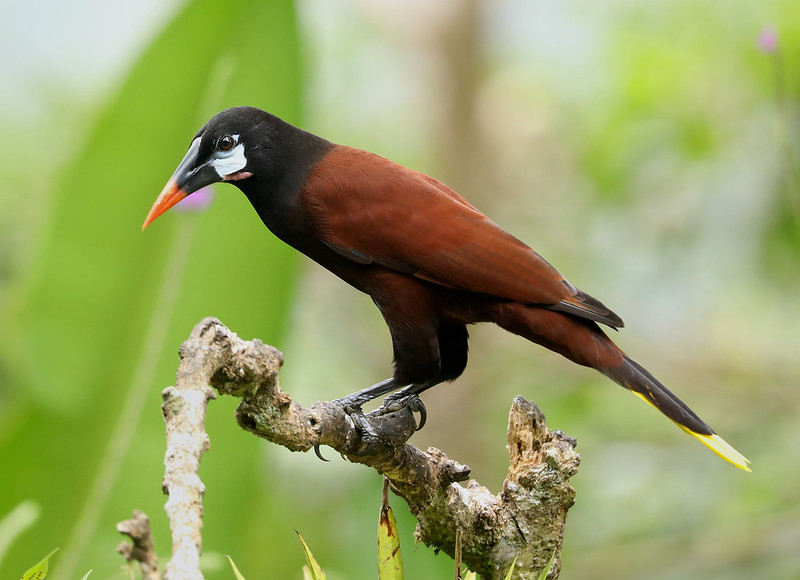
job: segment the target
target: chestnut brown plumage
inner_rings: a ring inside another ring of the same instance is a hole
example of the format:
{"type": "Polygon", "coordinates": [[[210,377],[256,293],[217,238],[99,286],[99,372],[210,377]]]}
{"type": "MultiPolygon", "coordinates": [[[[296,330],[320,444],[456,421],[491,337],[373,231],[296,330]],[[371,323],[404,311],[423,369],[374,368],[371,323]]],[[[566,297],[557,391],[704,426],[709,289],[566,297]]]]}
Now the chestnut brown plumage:
{"type": "Polygon", "coordinates": [[[534,250],[506,232],[450,188],[432,178],[365,151],[335,144],[290,125],[266,112],[250,107],[236,107],[217,114],[197,133],[187,153],[148,214],[143,228],[181,199],[211,182],[230,181],[246,195],[262,220],[275,235],[373,299],[389,327],[394,351],[394,377],[344,399],[355,406],[403,386],[402,396],[417,394],[443,381],[452,381],[461,375],[467,363],[468,325],[488,321],[560,354],[578,364],[593,368],[635,393],[726,460],[748,471],[747,461],[661,383],[619,349],[598,326],[623,327],[622,319],[599,301],[576,288],[534,250]]]}

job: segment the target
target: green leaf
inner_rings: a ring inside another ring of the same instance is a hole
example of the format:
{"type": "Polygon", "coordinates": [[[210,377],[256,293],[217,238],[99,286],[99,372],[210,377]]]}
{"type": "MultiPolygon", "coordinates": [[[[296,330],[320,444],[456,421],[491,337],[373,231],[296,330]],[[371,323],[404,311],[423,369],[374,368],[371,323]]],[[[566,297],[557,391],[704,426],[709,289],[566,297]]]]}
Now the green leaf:
{"type": "Polygon", "coordinates": [[[399,535],[396,520],[389,504],[386,493],[384,497],[380,511],[378,533],[378,567],[380,580],[403,580],[403,566],[400,548],[399,535]]]}
{"type": "MultiPolygon", "coordinates": [[[[513,573],[518,557],[516,555],[505,577],[505,580],[511,580],[513,573]]],[[[539,580],[542,580],[540,576],[539,580]]],[[[546,577],[546,572],[545,575],[546,577]]]]}
{"type": "Polygon", "coordinates": [[[93,570],[89,570],[81,579],[82,580],[87,580],[90,575],[91,574],[93,570]]]}
{"type": "Polygon", "coordinates": [[[311,580],[326,580],[326,575],[314,557],[300,533],[296,531],[297,535],[301,542],[306,558],[308,566],[307,571],[304,566],[304,575],[309,573],[311,580]]]}
{"type": "MultiPolygon", "coordinates": [[[[33,497],[48,515],[47,529],[37,530],[39,542],[60,543],[65,550],[55,577],[72,580],[91,564],[103,577],[116,567],[116,555],[107,553],[104,525],[134,504],[151,513],[162,509],[163,499],[151,491],[163,474],[163,424],[159,410],[161,389],[174,382],[178,347],[201,318],[214,314],[243,337],[256,337],[280,347],[297,278],[299,255],[270,235],[244,197],[234,187],[221,187],[213,206],[204,214],[169,213],[143,233],[140,226],[152,202],[179,162],[197,129],[215,112],[231,105],[248,104],[265,108],[295,123],[299,122],[301,70],[293,1],[244,0],[233,4],[211,0],[188,0],[135,64],[116,92],[83,134],[75,134],[62,153],[74,156],[40,209],[45,218],[37,235],[37,250],[14,292],[19,296],[0,333],[0,345],[14,375],[3,379],[25,403],[13,422],[4,423],[0,448],[0,464],[15,469],[2,491],[10,498],[33,497]],[[171,252],[184,260],[177,271],[168,267],[171,252]],[[71,474],[59,479],[59,495],[52,492],[53,474],[71,474]]],[[[203,479],[207,487],[205,541],[228,551],[245,541],[263,545],[271,534],[261,515],[241,489],[257,487],[260,441],[243,433],[230,416],[232,402],[220,400],[209,411],[208,428],[215,450],[204,458],[203,479]]],[[[15,577],[21,562],[32,561],[31,547],[23,546],[3,561],[0,577],[15,577]]],[[[251,550],[238,563],[247,569],[261,569],[275,557],[266,550],[251,550]]],[[[154,522],[154,535],[168,537],[165,523],[154,522]]]]}
{"type": "MultiPolygon", "coordinates": [[[[554,549],[550,559],[547,564],[543,571],[538,578],[538,580],[546,580],[546,579],[555,560],[556,554],[558,550],[554,549]]],[[[513,564],[512,569],[513,571],[513,564]]]]}
{"type": "Polygon", "coordinates": [[[233,570],[236,580],[245,580],[244,576],[240,573],[236,565],[232,559],[229,555],[226,555],[227,558],[233,570]]]}
{"type": "Polygon", "coordinates": [[[24,573],[21,580],[41,580],[46,577],[48,570],[48,563],[50,558],[57,552],[59,548],[57,548],[52,551],[39,562],[24,573]]]}

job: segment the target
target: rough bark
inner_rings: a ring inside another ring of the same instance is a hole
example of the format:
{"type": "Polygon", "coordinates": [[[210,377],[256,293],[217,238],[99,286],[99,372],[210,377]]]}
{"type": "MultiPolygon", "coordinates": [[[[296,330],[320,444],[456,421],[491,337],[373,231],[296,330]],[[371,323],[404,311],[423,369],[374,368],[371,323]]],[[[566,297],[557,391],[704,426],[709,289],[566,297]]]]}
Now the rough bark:
{"type": "Polygon", "coordinates": [[[189,340],[180,349],[180,363],[175,387],[169,387],[162,392],[162,409],[166,425],[165,472],[161,489],[170,497],[164,507],[169,519],[172,539],[172,556],[164,571],[164,580],[201,580],[203,576],[200,570],[199,561],[202,548],[202,499],[206,489],[199,476],[200,460],[209,447],[209,438],[205,431],[205,419],[208,400],[216,398],[215,392],[208,386],[211,372],[219,363],[219,353],[213,349],[205,349],[189,340]]]}
{"type": "MultiPolygon", "coordinates": [[[[164,407],[167,420],[183,414],[185,426],[197,429],[193,434],[183,434],[188,449],[167,451],[165,489],[170,495],[167,509],[172,523],[174,547],[177,541],[184,551],[173,550],[173,558],[167,568],[167,578],[200,578],[189,573],[199,555],[202,488],[196,469],[208,441],[197,413],[204,413],[207,400],[214,397],[208,386],[242,399],[236,411],[236,421],[244,429],[293,451],[307,451],[318,445],[329,445],[350,461],[368,466],[387,477],[393,491],[407,502],[413,515],[418,519],[417,536],[426,545],[454,556],[456,532],[461,532],[461,556],[465,565],[486,580],[502,578],[516,556],[514,579],[537,578],[553,554],[557,555],[547,578],[557,578],[560,571],[560,554],[566,515],[574,501],[575,491],[567,482],[577,471],[580,456],[574,451],[575,441],[547,428],[541,410],[521,397],[515,398],[509,415],[508,442],[511,463],[501,492],[496,495],[469,477],[470,468],[453,460],[436,448],[421,450],[406,442],[416,429],[414,415],[406,409],[372,419],[378,441],[365,450],[352,420],[336,403],[317,402],[309,408],[301,406],[280,389],[278,373],[283,361],[282,353],[256,339],[245,342],[214,318],[201,320],[181,349],[177,386],[166,390],[164,407]],[[179,557],[187,557],[190,565],[178,575],[170,575],[179,557]],[[196,533],[181,532],[186,525],[196,525],[196,533]]],[[[175,431],[171,443],[177,442],[175,431]]]]}

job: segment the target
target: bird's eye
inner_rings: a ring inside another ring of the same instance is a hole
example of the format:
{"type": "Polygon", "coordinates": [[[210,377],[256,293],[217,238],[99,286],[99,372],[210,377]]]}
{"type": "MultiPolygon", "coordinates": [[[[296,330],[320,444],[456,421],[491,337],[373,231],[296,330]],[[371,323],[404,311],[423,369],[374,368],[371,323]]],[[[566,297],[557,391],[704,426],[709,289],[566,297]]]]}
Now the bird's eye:
{"type": "Polygon", "coordinates": [[[225,135],[220,137],[217,143],[217,148],[221,151],[228,151],[232,149],[236,143],[236,141],[233,136],[229,135],[225,135]]]}

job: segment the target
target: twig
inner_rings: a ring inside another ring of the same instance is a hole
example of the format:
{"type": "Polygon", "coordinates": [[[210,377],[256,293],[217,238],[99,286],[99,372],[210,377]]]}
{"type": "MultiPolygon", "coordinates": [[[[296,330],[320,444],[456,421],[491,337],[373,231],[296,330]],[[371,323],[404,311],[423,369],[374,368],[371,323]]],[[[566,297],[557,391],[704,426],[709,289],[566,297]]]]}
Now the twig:
{"type": "MultiPolygon", "coordinates": [[[[469,478],[469,468],[451,459],[438,449],[421,450],[405,442],[414,433],[415,419],[407,409],[372,419],[378,441],[363,454],[358,453],[361,441],[351,419],[335,404],[320,401],[309,408],[301,406],[279,388],[278,372],[283,361],[281,353],[257,340],[243,341],[216,319],[206,318],[195,327],[189,339],[181,346],[177,388],[165,391],[165,411],[190,403],[167,403],[166,395],[178,390],[187,402],[189,388],[199,389],[191,405],[199,414],[210,396],[206,384],[242,400],[235,413],[240,427],[293,451],[307,451],[319,443],[330,446],[351,461],[369,466],[387,477],[393,490],[406,501],[418,521],[417,538],[433,548],[454,555],[456,529],[462,530],[462,554],[464,563],[487,580],[500,578],[517,555],[514,578],[536,578],[554,552],[560,552],[566,513],[574,501],[574,490],[566,482],[577,471],[579,457],[574,451],[574,441],[546,428],[543,416],[535,405],[518,396],[514,401],[509,418],[508,443],[512,463],[500,494],[494,495],[475,481],[460,485],[469,478]]],[[[185,493],[192,496],[194,518],[183,523],[197,528],[186,535],[200,554],[199,522],[202,485],[189,463],[196,467],[208,441],[202,430],[189,437],[192,442],[184,468],[172,470],[190,483],[185,493]]],[[[547,578],[557,578],[561,568],[558,556],[547,578]]],[[[167,464],[174,459],[175,450],[167,452],[167,464]]],[[[170,512],[174,539],[177,526],[170,512]]],[[[182,574],[170,578],[201,578],[182,574]]],[[[179,555],[174,546],[172,565],[179,555]]]]}
{"type": "Polygon", "coordinates": [[[116,550],[129,562],[134,561],[139,562],[143,580],[162,580],[155,551],[149,519],[143,512],[134,509],[133,518],[117,523],[117,531],[128,536],[133,543],[122,542],[116,550]]]}
{"type": "Polygon", "coordinates": [[[455,580],[462,580],[462,559],[461,536],[461,530],[456,528],[454,554],[453,558],[454,560],[455,580]]]}

